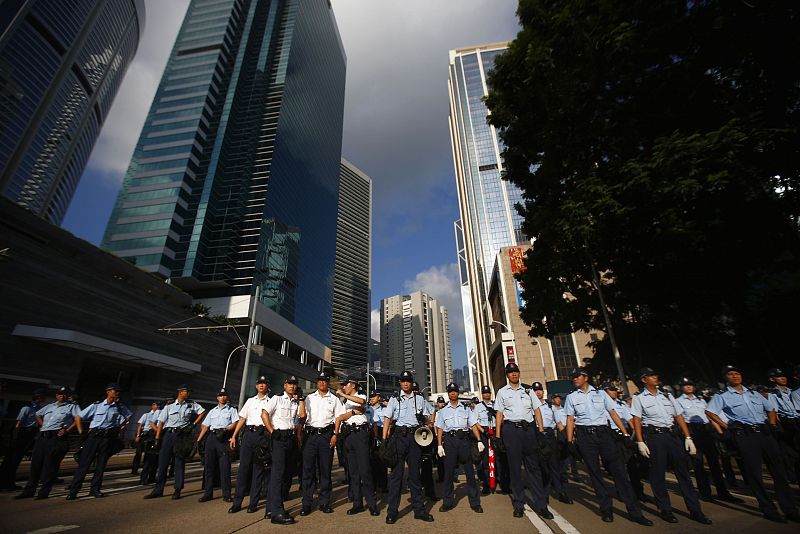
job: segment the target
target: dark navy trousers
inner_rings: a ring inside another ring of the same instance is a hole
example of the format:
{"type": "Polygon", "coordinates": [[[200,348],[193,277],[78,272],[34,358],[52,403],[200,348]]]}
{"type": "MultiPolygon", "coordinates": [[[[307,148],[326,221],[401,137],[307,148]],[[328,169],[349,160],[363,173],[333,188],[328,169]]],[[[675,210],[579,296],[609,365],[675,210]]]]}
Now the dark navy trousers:
{"type": "Polygon", "coordinates": [[[254,430],[244,429],[241,439],[239,459],[240,458],[237,476],[236,492],[233,505],[241,506],[245,493],[249,490],[250,499],[248,508],[253,509],[257,508],[268,474],[267,468],[255,458],[255,452],[258,447],[266,442],[269,437],[265,427],[259,426],[254,430]]]}
{"type": "Polygon", "coordinates": [[[179,458],[174,456],[174,449],[178,438],[178,432],[166,432],[165,428],[161,438],[161,446],[159,451],[158,464],[158,469],[156,479],[156,484],[153,491],[155,493],[162,494],[165,488],[170,464],[174,457],[174,490],[181,491],[184,485],[185,460],[179,458]]]}
{"type": "Polygon", "coordinates": [[[720,463],[719,454],[711,432],[705,424],[700,424],[688,423],[689,430],[697,450],[697,454],[692,461],[698,490],[701,496],[708,498],[712,496],[708,474],[705,469],[704,460],[707,460],[712,480],[719,496],[729,493],[725,482],[720,463]]]}
{"type": "Polygon", "coordinates": [[[612,511],[612,499],[604,482],[600,462],[600,457],[612,476],[618,493],[632,517],[638,517],[642,515],[642,511],[627,475],[623,460],[614,441],[610,427],[592,427],[591,431],[576,425],[575,430],[575,440],[577,447],[583,458],[594,490],[597,496],[601,514],[612,511]]]}
{"type": "Polygon", "coordinates": [[[546,496],[550,490],[558,495],[564,492],[565,490],[561,475],[562,467],[562,460],[559,452],[560,448],[554,432],[552,433],[539,434],[538,439],[547,440],[551,452],[549,456],[545,457],[541,457],[541,465],[543,482],[546,496]]]}
{"type": "Polygon", "coordinates": [[[56,431],[47,431],[39,433],[34,444],[31,461],[29,478],[23,490],[24,495],[34,495],[40,480],[42,484],[38,494],[42,497],[47,497],[51,491],[57,477],[60,464],[67,452],[69,447],[68,439],[66,435],[59,438],[56,431]]]}
{"type": "Polygon", "coordinates": [[[405,465],[408,464],[408,484],[411,495],[412,507],[416,516],[426,513],[423,500],[421,478],[421,449],[414,439],[414,433],[410,431],[404,431],[405,427],[398,427],[393,428],[394,435],[390,438],[395,440],[399,459],[398,463],[391,471],[389,478],[389,488],[387,514],[396,517],[398,513],[405,465]]]}
{"type": "Polygon", "coordinates": [[[368,507],[376,506],[376,498],[372,478],[369,449],[370,430],[366,427],[359,431],[352,431],[347,435],[344,445],[347,457],[347,463],[349,470],[349,483],[352,494],[352,502],[354,507],[359,508],[363,506],[362,500],[366,501],[368,507]]]}
{"type": "Polygon", "coordinates": [[[212,433],[207,434],[204,455],[204,495],[209,496],[213,496],[214,476],[215,469],[218,467],[219,471],[219,478],[223,497],[231,497],[231,462],[228,453],[228,441],[225,437],[222,441],[212,433]]]}
{"type": "Polygon", "coordinates": [[[774,482],[774,489],[782,511],[786,514],[798,514],[797,509],[788,480],[778,444],[772,436],[762,431],[754,432],[743,429],[732,429],[741,456],[743,473],[744,478],[758,501],[760,510],[764,513],[777,513],[775,505],[766,493],[763,483],[762,461],[765,461],[774,482]]]}
{"type": "Polygon", "coordinates": [[[702,514],[697,492],[693,486],[689,471],[689,456],[685,451],[679,438],[669,432],[665,433],[645,433],[644,438],[650,452],[649,465],[649,479],[658,508],[662,512],[671,512],[672,508],[667,490],[665,478],[667,468],[671,465],[675,473],[683,497],[688,510],[696,514],[702,514]]]}
{"type": "Polygon", "coordinates": [[[82,485],[92,461],[95,460],[95,468],[91,484],[91,491],[96,492],[100,491],[102,484],[105,468],[110,457],[111,435],[119,429],[111,429],[105,432],[103,431],[98,432],[90,430],[80,455],[79,465],[73,476],[69,489],[69,494],[77,494],[82,485]]]}
{"type": "Polygon", "coordinates": [[[455,472],[458,464],[463,464],[466,479],[469,504],[474,507],[480,505],[480,498],[479,491],[475,476],[475,472],[471,457],[470,442],[467,438],[463,438],[445,435],[443,439],[443,447],[445,451],[444,461],[444,480],[442,484],[443,502],[445,506],[451,507],[455,505],[454,481],[456,476],[455,472]]]}
{"type": "Polygon", "coordinates": [[[519,510],[524,509],[525,499],[524,484],[521,471],[524,464],[533,497],[534,507],[538,510],[545,509],[547,505],[546,495],[543,488],[542,477],[538,456],[537,439],[537,432],[534,422],[526,428],[517,427],[510,421],[502,425],[502,437],[508,461],[510,483],[512,494],[512,501],[514,508],[519,510]]]}
{"type": "Polygon", "coordinates": [[[319,500],[320,506],[330,506],[331,494],[331,473],[334,451],[330,446],[330,442],[333,435],[332,429],[321,434],[314,432],[305,433],[305,442],[303,450],[303,465],[302,488],[303,493],[302,504],[303,508],[310,508],[312,505],[315,486],[314,481],[315,470],[319,467],[319,500]]]}
{"type": "Polygon", "coordinates": [[[284,501],[287,497],[292,476],[292,468],[291,463],[295,458],[297,447],[296,435],[294,430],[287,431],[275,430],[270,439],[272,439],[272,464],[268,494],[268,510],[275,516],[285,514],[284,501]]]}

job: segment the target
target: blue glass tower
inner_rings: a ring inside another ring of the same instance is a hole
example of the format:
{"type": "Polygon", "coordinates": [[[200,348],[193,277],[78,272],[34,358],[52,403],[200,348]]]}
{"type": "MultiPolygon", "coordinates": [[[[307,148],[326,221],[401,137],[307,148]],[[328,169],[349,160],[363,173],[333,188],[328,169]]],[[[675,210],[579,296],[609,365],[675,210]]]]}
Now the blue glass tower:
{"type": "Polygon", "coordinates": [[[143,31],[145,13],[143,0],[9,0],[0,2],[0,193],[56,225],[61,223],[126,70],[133,58],[143,31]]]}
{"type": "Polygon", "coordinates": [[[198,298],[250,296],[258,283],[263,303],[324,344],[330,345],[332,300],[346,59],[328,0],[193,0],[180,30],[130,164],[103,239],[105,249],[163,277],[198,298]]]}

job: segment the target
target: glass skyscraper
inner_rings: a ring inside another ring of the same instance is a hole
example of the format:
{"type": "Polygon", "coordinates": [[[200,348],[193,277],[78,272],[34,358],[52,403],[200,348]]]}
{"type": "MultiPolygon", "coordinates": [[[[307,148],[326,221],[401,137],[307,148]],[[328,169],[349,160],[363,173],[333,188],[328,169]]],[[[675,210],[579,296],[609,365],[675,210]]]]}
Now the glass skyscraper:
{"type": "Polygon", "coordinates": [[[61,223],[126,70],[135,54],[144,28],[144,0],[6,0],[0,3],[0,193],[56,225],[61,223]]]}
{"type": "Polygon", "coordinates": [[[488,342],[490,326],[487,314],[487,291],[497,255],[501,247],[527,242],[521,231],[522,218],[515,209],[515,204],[523,202],[520,189],[501,178],[504,166],[500,154],[503,149],[495,128],[487,123],[488,110],[483,101],[488,92],[486,80],[487,74],[493,67],[495,58],[506,50],[508,43],[499,43],[450,51],[449,83],[450,105],[450,127],[461,220],[456,222],[455,228],[462,288],[462,301],[466,330],[469,365],[488,377],[488,342]]]}
{"type": "Polygon", "coordinates": [[[259,284],[262,303],[325,345],[330,345],[336,230],[346,59],[329,1],[325,0],[193,0],[190,4],[138,142],[102,242],[105,249],[167,279],[197,298],[249,296],[259,284]]]}
{"type": "Polygon", "coordinates": [[[331,353],[331,360],[336,371],[354,370],[366,367],[370,348],[370,295],[372,208],[372,181],[369,177],[347,160],[342,159],[339,192],[339,208],[337,230],[331,353]]]}

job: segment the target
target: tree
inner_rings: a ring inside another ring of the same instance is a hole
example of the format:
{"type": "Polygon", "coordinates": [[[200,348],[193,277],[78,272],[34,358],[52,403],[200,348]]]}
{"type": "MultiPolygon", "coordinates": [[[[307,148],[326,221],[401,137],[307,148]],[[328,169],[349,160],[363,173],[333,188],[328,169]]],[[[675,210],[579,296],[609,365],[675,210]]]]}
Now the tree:
{"type": "Polygon", "coordinates": [[[793,305],[800,301],[800,122],[800,46],[800,7],[794,2],[715,0],[703,1],[521,0],[518,9],[522,30],[490,74],[489,121],[499,129],[508,178],[523,191],[524,232],[536,240],[526,259],[523,317],[534,335],[551,335],[571,329],[603,328],[591,266],[600,272],[602,286],[629,370],[638,361],[711,380],[724,362],[757,362],[753,369],[763,372],[768,364],[787,363],[795,352],[793,305]]]}

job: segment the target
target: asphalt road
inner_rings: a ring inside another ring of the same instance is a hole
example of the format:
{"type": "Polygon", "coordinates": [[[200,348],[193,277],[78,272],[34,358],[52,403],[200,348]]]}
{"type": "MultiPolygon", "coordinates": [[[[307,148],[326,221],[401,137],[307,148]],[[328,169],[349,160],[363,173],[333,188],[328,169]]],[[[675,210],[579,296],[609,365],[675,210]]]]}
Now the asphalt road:
{"type": "MultiPolygon", "coordinates": [[[[333,515],[315,511],[307,517],[297,517],[297,524],[290,529],[302,531],[344,529],[351,532],[365,533],[412,529],[416,533],[455,531],[463,533],[534,532],[545,534],[609,533],[632,527],[639,532],[709,533],[720,528],[735,530],[769,529],[770,534],[800,531],[798,523],[783,525],[762,520],[754,499],[742,491],[737,494],[745,499],[744,505],[714,504],[703,503],[704,512],[714,520],[713,526],[704,526],[689,520],[683,501],[677,493],[675,484],[670,484],[671,497],[679,523],[672,526],[656,517],[653,505],[645,505],[645,514],[656,523],[652,528],[641,527],[627,520],[623,505],[615,500],[615,521],[609,525],[600,521],[591,489],[584,477],[582,482],[570,482],[570,492],[576,503],[569,506],[554,500],[550,505],[556,516],[554,520],[542,520],[529,510],[524,518],[513,518],[509,496],[497,494],[482,498],[483,514],[477,514],[470,509],[463,490],[459,489],[457,507],[446,513],[438,513],[439,503],[427,505],[436,519],[432,524],[414,520],[407,492],[402,496],[400,518],[394,526],[385,525],[385,500],[379,500],[380,517],[372,517],[367,513],[351,516],[346,515],[348,505],[341,469],[334,468],[333,515]]],[[[0,533],[102,532],[137,533],[179,531],[183,533],[279,532],[291,528],[274,525],[265,520],[263,502],[256,513],[226,513],[230,505],[222,501],[217,489],[214,501],[198,504],[202,467],[194,462],[187,469],[187,482],[182,499],[174,501],[169,498],[172,489],[168,486],[165,498],[145,501],[142,497],[149,492],[149,486],[138,486],[138,477],[133,477],[127,469],[107,472],[103,490],[109,497],[98,499],[85,496],[90,478],[88,476],[79,501],[65,501],[65,485],[57,485],[48,501],[12,500],[14,493],[0,493],[0,533]]],[[[296,517],[300,509],[300,496],[295,483],[286,506],[288,512],[296,517]]],[[[125,466],[131,457],[123,453],[114,459],[117,467],[125,466]]]]}

